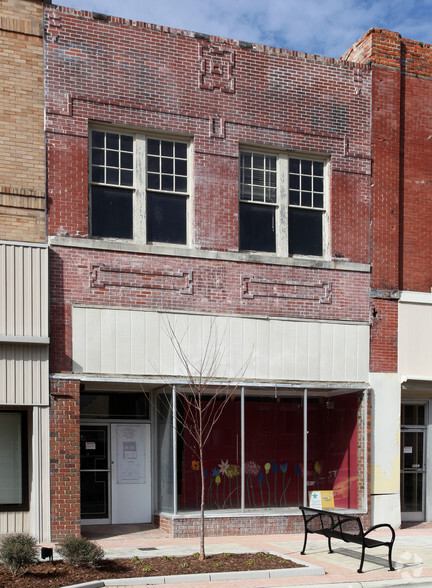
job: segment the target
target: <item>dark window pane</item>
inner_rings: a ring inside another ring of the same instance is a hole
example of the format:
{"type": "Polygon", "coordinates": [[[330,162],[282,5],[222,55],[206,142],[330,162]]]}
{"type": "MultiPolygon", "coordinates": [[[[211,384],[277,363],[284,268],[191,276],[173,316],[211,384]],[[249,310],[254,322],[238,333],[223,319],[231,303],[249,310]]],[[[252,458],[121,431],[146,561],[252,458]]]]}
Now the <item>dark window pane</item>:
{"type": "Polygon", "coordinates": [[[118,185],[119,183],[119,169],[107,168],[106,171],[106,183],[109,184],[113,184],[118,185]]]}
{"type": "Polygon", "coordinates": [[[177,175],[181,175],[186,176],[187,174],[187,162],[184,160],[176,160],[175,165],[175,172],[177,175]]]}
{"type": "Polygon", "coordinates": [[[133,238],[132,209],[132,191],[125,189],[98,187],[94,186],[92,189],[91,212],[91,221],[92,225],[91,230],[93,236],[122,238],[129,239],[133,238]]]}
{"type": "Polygon", "coordinates": [[[316,208],[323,208],[324,204],[323,199],[323,195],[321,194],[314,194],[313,205],[316,208]]]}
{"type": "Polygon", "coordinates": [[[150,242],[158,242],[186,244],[186,218],[187,198],[182,196],[167,194],[156,194],[147,192],[147,240],[150,242]]]}
{"type": "Polygon", "coordinates": [[[300,160],[298,159],[290,158],[289,163],[289,172],[292,173],[299,173],[300,169],[300,160]]]}
{"type": "Polygon", "coordinates": [[[175,143],[175,155],[177,158],[181,158],[186,159],[187,155],[187,144],[183,143],[175,143]]]}
{"type": "Polygon", "coordinates": [[[160,141],[158,140],[152,139],[148,139],[147,145],[147,149],[149,154],[154,154],[159,155],[159,151],[160,141]]]}
{"type": "Polygon", "coordinates": [[[266,185],[269,187],[276,187],[276,174],[273,172],[266,172],[266,185]]]}
{"type": "Polygon", "coordinates": [[[311,176],[302,176],[302,190],[310,191],[312,188],[312,180],[311,176]]]}
{"type": "Polygon", "coordinates": [[[323,179],[319,177],[315,177],[313,181],[313,190],[317,192],[323,192],[323,179]]]}
{"type": "Polygon", "coordinates": [[[127,169],[133,169],[133,154],[131,153],[126,153],[122,152],[121,155],[121,167],[127,169]]]}
{"type": "Polygon", "coordinates": [[[119,152],[115,151],[106,151],[106,165],[108,166],[115,167],[119,167],[119,152]]]}
{"type": "Polygon", "coordinates": [[[264,172],[265,171],[261,170],[254,169],[253,174],[253,183],[256,185],[264,186],[264,172]]]}
{"type": "Polygon", "coordinates": [[[274,188],[266,188],[266,202],[269,203],[276,203],[276,189],[274,188]]]}
{"type": "Polygon", "coordinates": [[[240,229],[239,242],[240,250],[247,250],[275,252],[276,248],[275,231],[275,211],[274,207],[257,205],[244,203],[240,203],[239,214],[239,225],[240,229]]]}
{"type": "Polygon", "coordinates": [[[314,175],[317,176],[323,176],[324,167],[324,163],[323,162],[315,161],[313,164],[314,175]]]}
{"type": "Polygon", "coordinates": [[[240,198],[244,200],[251,200],[251,186],[249,185],[241,185],[241,187],[240,198]]]}
{"type": "Polygon", "coordinates": [[[176,177],[175,180],[175,191],[180,192],[187,192],[187,178],[185,177],[176,177]]]}
{"type": "Polygon", "coordinates": [[[312,196],[311,192],[304,192],[302,191],[301,201],[301,205],[307,207],[311,207],[312,203],[312,196]]]}
{"type": "Polygon", "coordinates": [[[298,208],[291,208],[289,211],[289,254],[296,254],[311,255],[322,256],[322,212],[313,210],[306,210],[298,208]]]}
{"type": "Polygon", "coordinates": [[[162,190],[167,191],[173,191],[173,177],[171,176],[162,175],[162,190]]]}
{"type": "Polygon", "coordinates": [[[250,168],[251,166],[251,154],[249,153],[241,153],[240,159],[240,163],[241,167],[246,167],[250,168]]]}
{"type": "Polygon", "coordinates": [[[253,163],[255,168],[262,169],[264,169],[264,165],[265,157],[262,155],[255,154],[253,158],[253,163]]]}
{"type": "Polygon", "coordinates": [[[92,143],[93,147],[104,147],[104,141],[105,133],[103,132],[97,131],[93,131],[92,134],[92,143]]]}
{"type": "Polygon", "coordinates": [[[117,134],[110,133],[106,133],[106,148],[109,149],[117,149],[118,151],[119,145],[119,135],[117,134]]]}
{"type": "Polygon", "coordinates": [[[132,152],[133,150],[133,137],[131,136],[121,135],[121,148],[123,151],[127,151],[132,152]]]}
{"type": "Polygon", "coordinates": [[[148,180],[147,185],[149,189],[160,189],[160,177],[158,174],[148,173],[147,178],[148,180]]]}
{"type": "Polygon", "coordinates": [[[121,185],[124,186],[133,186],[133,175],[132,171],[126,170],[121,170],[121,185]]]}
{"type": "Polygon", "coordinates": [[[161,152],[162,156],[168,156],[172,157],[173,155],[173,142],[163,141],[161,143],[161,152]]]}
{"type": "Polygon", "coordinates": [[[301,173],[310,175],[312,172],[312,161],[308,160],[301,160],[301,173]]]}
{"type": "Polygon", "coordinates": [[[274,156],[267,156],[266,159],[266,166],[268,170],[276,170],[276,157],[274,156]]]}
{"type": "Polygon", "coordinates": [[[95,165],[104,165],[105,161],[104,160],[104,150],[98,149],[94,149],[93,147],[92,152],[92,163],[95,165]]]}
{"type": "Polygon", "coordinates": [[[124,418],[133,419],[149,419],[149,401],[144,393],[114,392],[110,393],[100,392],[95,393],[85,392],[80,395],[80,413],[82,419],[120,419],[124,418]]]}
{"type": "Polygon", "coordinates": [[[166,173],[171,174],[173,173],[173,159],[163,158],[162,159],[162,173],[166,173]]]}
{"type": "Polygon", "coordinates": [[[103,167],[99,167],[93,166],[92,169],[92,182],[100,183],[104,183],[105,178],[104,175],[104,171],[105,171],[103,167]]]}
{"type": "Polygon", "coordinates": [[[292,189],[299,189],[300,185],[300,177],[301,176],[292,174],[292,175],[289,176],[289,187],[292,189]]]}
{"type": "Polygon", "coordinates": [[[253,191],[253,199],[254,201],[263,202],[264,200],[264,187],[262,186],[254,186],[253,191]]]}
{"type": "Polygon", "coordinates": [[[148,170],[150,171],[159,172],[160,170],[160,157],[148,156],[147,160],[148,162],[148,170]]]}
{"type": "Polygon", "coordinates": [[[289,190],[289,203],[292,205],[299,205],[300,203],[300,195],[299,191],[295,190],[289,190]]]}
{"type": "Polygon", "coordinates": [[[251,184],[251,170],[246,168],[242,170],[242,183],[249,184],[251,184]]]}

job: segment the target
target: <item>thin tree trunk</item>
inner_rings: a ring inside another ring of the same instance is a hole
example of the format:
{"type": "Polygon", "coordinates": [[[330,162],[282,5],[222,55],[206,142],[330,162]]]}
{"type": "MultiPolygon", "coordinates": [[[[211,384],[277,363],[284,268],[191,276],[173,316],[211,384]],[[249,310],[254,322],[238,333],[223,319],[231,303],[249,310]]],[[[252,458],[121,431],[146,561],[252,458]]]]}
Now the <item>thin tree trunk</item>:
{"type": "Polygon", "coordinates": [[[204,481],[205,483],[204,472],[204,464],[202,447],[200,447],[200,459],[201,481],[201,514],[200,543],[200,560],[205,560],[205,549],[204,545],[205,535],[205,519],[204,515],[205,493],[205,488],[204,481]]]}

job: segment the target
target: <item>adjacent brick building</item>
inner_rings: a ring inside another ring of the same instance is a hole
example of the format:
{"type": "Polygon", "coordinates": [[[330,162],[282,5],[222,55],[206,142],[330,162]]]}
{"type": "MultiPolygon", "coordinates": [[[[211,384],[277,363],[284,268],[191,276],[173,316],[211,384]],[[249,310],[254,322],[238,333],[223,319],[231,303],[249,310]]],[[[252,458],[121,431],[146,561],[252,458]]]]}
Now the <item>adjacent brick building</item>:
{"type": "Polygon", "coordinates": [[[50,537],[49,489],[48,324],[48,251],[46,243],[45,212],[45,154],[44,131],[43,54],[43,5],[41,1],[18,0],[3,0],[0,5],[0,312],[0,534],[25,531],[42,540],[50,537]]]}
{"type": "Polygon", "coordinates": [[[205,490],[209,533],[222,534],[299,530],[298,506],[312,489],[333,490],[336,506],[368,515],[368,407],[370,288],[371,66],[309,55],[53,6],[46,13],[46,103],[51,322],[51,499],[53,539],[80,530],[80,524],[157,521],[175,535],[194,534],[197,525],[196,464],[193,444],[173,434],[172,413],[161,410],[163,391],[168,383],[172,400],[183,410],[178,393],[187,382],[184,366],[173,349],[173,337],[181,339],[183,352],[198,365],[207,344],[223,350],[223,359],[211,372],[209,393],[217,387],[236,384],[235,392],[214,432],[206,453],[205,490]]]}
{"type": "Polygon", "coordinates": [[[372,503],[377,519],[390,519],[394,521],[432,520],[431,494],[425,490],[432,485],[431,462],[432,451],[430,430],[432,421],[431,357],[432,353],[430,338],[432,315],[432,243],[430,227],[432,220],[432,171],[430,163],[432,154],[432,46],[403,38],[398,33],[371,28],[344,57],[359,63],[370,63],[372,78],[372,155],[373,159],[371,227],[371,306],[373,319],[371,333],[371,383],[374,389],[374,420],[372,476],[372,503]]]}

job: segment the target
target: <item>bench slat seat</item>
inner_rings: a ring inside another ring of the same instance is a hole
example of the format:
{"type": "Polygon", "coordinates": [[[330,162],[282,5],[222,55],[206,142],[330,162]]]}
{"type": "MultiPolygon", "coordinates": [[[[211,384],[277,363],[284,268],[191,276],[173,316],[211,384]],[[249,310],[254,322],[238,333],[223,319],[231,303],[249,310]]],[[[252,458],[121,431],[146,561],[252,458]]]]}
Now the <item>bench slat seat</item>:
{"type": "Polygon", "coordinates": [[[389,568],[391,572],[395,570],[392,563],[392,550],[395,538],[395,532],[392,526],[386,523],[379,524],[370,528],[365,532],[360,518],[335,511],[329,511],[300,506],[304,520],[305,530],[305,536],[303,548],[301,554],[305,555],[308,534],[313,533],[319,534],[326,537],[328,541],[329,553],[333,553],[331,545],[331,539],[339,539],[349,543],[354,543],[362,546],[362,551],[360,567],[357,571],[362,573],[366,548],[371,548],[383,546],[388,547],[388,552],[389,568]],[[388,540],[369,536],[372,532],[384,528],[390,530],[390,539],[388,540]]]}

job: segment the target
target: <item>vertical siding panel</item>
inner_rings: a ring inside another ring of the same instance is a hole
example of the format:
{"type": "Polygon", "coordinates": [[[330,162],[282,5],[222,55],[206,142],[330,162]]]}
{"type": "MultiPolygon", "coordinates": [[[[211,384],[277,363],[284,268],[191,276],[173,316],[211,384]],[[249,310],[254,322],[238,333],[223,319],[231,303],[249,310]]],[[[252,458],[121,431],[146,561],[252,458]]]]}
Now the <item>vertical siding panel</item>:
{"type": "Polygon", "coordinates": [[[31,331],[34,336],[42,336],[41,322],[42,302],[44,295],[41,290],[42,283],[41,280],[41,258],[42,250],[32,250],[32,266],[33,270],[30,283],[33,297],[32,304],[29,303],[27,308],[32,308],[33,310],[28,318],[28,330],[31,331]]]}
{"type": "Polygon", "coordinates": [[[15,335],[14,321],[15,319],[15,273],[14,269],[15,265],[14,260],[14,249],[10,247],[7,247],[6,268],[6,285],[7,289],[6,298],[6,335],[15,335]]]}
{"type": "Polygon", "coordinates": [[[122,311],[118,310],[116,313],[116,331],[117,335],[116,342],[116,364],[118,372],[124,374],[130,374],[131,372],[130,352],[131,338],[131,315],[130,311],[122,311]]]}
{"type": "Polygon", "coordinates": [[[105,351],[105,344],[108,343],[101,338],[102,320],[102,310],[98,308],[95,313],[89,311],[89,309],[84,309],[85,322],[86,326],[86,339],[87,347],[85,361],[85,365],[91,367],[84,370],[96,373],[101,370],[100,360],[102,347],[105,351]]]}
{"type": "Polygon", "coordinates": [[[74,373],[80,373],[87,370],[86,357],[86,351],[88,344],[86,337],[86,318],[84,309],[72,307],[72,350],[73,360],[72,364],[74,373]]]}
{"type": "Polygon", "coordinates": [[[6,245],[0,245],[0,335],[6,335],[7,331],[7,290],[6,267],[6,245]]]}
{"type": "Polygon", "coordinates": [[[23,247],[15,247],[14,268],[15,292],[15,321],[14,319],[15,326],[13,335],[24,336],[24,264],[25,252],[23,247]]]}
{"type": "MultiPolygon", "coordinates": [[[[94,354],[92,366],[92,370],[96,373],[100,372],[105,373],[109,373],[116,364],[116,314],[102,308],[97,316],[101,318],[93,324],[90,319],[90,328],[94,328],[97,334],[99,334],[99,339],[94,350],[94,354]]],[[[89,371],[87,368],[85,371],[89,371]]],[[[95,339],[96,342],[96,334],[95,339]]]]}

